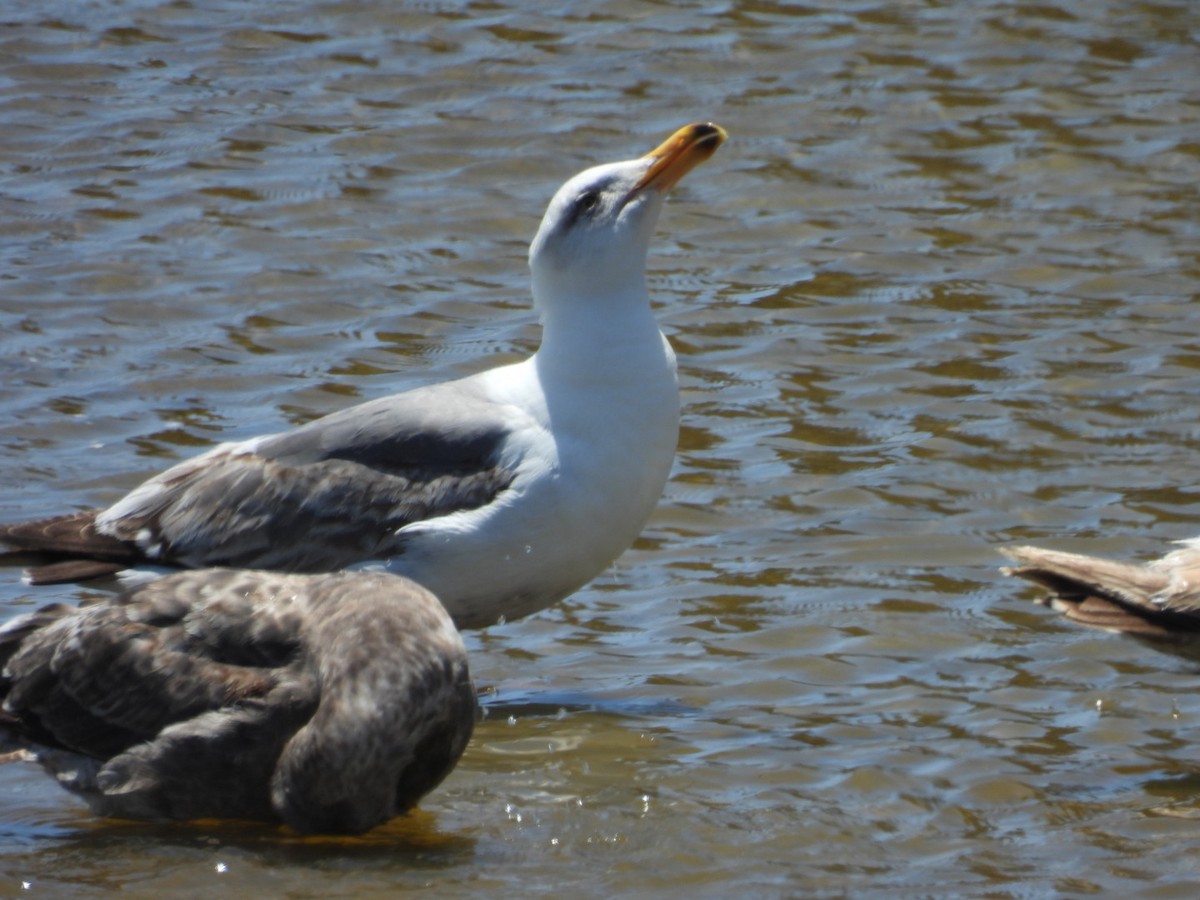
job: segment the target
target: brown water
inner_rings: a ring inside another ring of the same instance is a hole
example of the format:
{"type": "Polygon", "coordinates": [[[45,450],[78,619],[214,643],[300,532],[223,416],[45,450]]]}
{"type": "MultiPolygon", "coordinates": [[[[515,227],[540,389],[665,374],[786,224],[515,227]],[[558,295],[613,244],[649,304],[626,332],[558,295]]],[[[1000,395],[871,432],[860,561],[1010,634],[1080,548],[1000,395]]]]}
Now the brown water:
{"type": "MultiPolygon", "coordinates": [[[[418,814],[355,842],[299,842],[271,829],[212,824],[165,828],[96,822],[30,765],[0,765],[0,895],[381,896],[428,887],[435,895],[626,896],[1195,896],[1200,877],[1200,676],[1117,638],[1066,629],[998,576],[996,546],[1018,540],[1136,557],[1200,531],[1197,468],[1200,326],[1200,6],[1190,1],[737,3],[484,3],[224,3],[8,0],[0,27],[0,520],[107,503],[145,476],[214,442],[273,430],[364,399],[516,358],[536,346],[523,251],[558,183],[588,164],[642,153],[683,122],[710,117],[732,133],[716,159],[685,181],[665,213],[650,262],[660,317],[680,356],[686,424],[674,477],[646,534],[613,570],[554,610],[469,637],[477,680],[498,690],[461,766],[418,814]]],[[[0,572],[0,614],[79,592],[29,589],[0,572]]]]}

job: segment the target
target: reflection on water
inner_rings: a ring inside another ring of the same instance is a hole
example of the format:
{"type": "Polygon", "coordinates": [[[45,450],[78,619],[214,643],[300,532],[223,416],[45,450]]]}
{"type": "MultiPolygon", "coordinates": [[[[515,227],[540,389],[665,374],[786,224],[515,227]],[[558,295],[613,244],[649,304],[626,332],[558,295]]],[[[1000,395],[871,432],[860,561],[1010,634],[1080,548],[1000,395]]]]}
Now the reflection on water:
{"type": "MultiPolygon", "coordinates": [[[[4,520],[103,503],[173,459],[398,389],[517,358],[537,344],[523,255],[544,204],[561,180],[591,162],[643,152],[681,122],[712,117],[732,133],[723,154],[683,185],[665,213],[650,259],[658,312],[679,354],[686,406],[680,456],[665,499],[644,537],[609,573],[552,612],[470,636],[476,677],[498,691],[460,768],[417,815],[355,842],[315,843],[222,822],[164,828],[96,822],[30,765],[0,765],[5,884],[62,896],[208,891],[364,895],[429,884],[448,895],[516,889],[534,895],[728,893],[828,895],[1114,893],[1190,897],[1200,855],[1194,674],[1116,638],[1072,630],[1024,602],[1021,586],[999,582],[994,544],[1018,540],[1131,557],[1200,531],[1194,482],[1200,354],[1196,325],[1198,7],[1184,0],[1153,3],[653,4],[313,4],[237,11],[149,0],[79,4],[19,1],[5,12],[0,59],[0,464],[4,520]]],[[[5,612],[49,600],[7,574],[0,582],[5,612]]]]}

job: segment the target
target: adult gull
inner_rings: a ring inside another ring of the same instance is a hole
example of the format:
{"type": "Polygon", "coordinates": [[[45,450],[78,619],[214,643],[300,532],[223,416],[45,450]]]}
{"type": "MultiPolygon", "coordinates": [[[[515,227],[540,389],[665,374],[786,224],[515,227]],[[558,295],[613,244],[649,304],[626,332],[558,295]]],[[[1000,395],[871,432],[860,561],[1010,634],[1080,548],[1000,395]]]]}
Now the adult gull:
{"type": "Polygon", "coordinates": [[[681,177],[712,155],[727,135],[713,123],[685,125],[644,157],[593,167],[567,181],[553,197],[529,250],[533,299],[544,331],[538,352],[520,363],[370,401],[285,432],[219,446],[153,477],[107,508],[0,527],[0,542],[37,563],[27,574],[33,584],[80,580],[144,564],[188,567],[227,566],[311,572],[374,564],[422,583],[441,599],[459,627],[481,627],[544,609],[589,582],[633,542],[654,508],[670,471],[678,436],[679,396],[674,355],[651,311],[645,276],[645,254],[666,194],[681,177]]]}
{"type": "Polygon", "coordinates": [[[30,751],[63,787],[83,797],[98,815],[155,820],[234,818],[285,823],[302,832],[360,833],[410,808],[454,768],[472,733],[477,710],[464,644],[438,599],[414,582],[384,573],[287,574],[247,570],[204,569],[175,573],[77,608],[58,603],[18,617],[0,629],[0,745],[30,751]]]}

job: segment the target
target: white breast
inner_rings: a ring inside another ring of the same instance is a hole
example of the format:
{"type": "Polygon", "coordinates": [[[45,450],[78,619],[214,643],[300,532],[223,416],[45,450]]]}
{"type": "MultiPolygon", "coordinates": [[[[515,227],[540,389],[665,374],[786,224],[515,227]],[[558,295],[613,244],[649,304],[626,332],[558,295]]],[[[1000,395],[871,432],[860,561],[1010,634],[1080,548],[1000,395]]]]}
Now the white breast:
{"type": "Polygon", "coordinates": [[[678,436],[679,404],[674,355],[656,328],[656,352],[617,352],[609,365],[583,373],[577,364],[546,389],[546,362],[536,357],[516,366],[484,373],[490,396],[513,411],[514,429],[503,454],[518,472],[512,485],[488,507],[413,524],[402,531],[410,540],[403,555],[389,562],[388,569],[419,580],[441,598],[461,628],[493,624],[499,617],[516,618],[549,606],[593,579],[632,543],[656,506],[671,467],[678,436]]]}

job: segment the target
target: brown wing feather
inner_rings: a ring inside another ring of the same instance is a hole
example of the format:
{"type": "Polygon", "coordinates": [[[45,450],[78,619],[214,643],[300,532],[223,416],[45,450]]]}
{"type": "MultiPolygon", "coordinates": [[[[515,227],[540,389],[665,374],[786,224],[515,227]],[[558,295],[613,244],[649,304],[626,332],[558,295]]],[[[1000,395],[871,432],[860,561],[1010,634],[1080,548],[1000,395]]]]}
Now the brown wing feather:
{"type": "Polygon", "coordinates": [[[0,542],[15,550],[75,557],[86,557],[117,561],[133,559],[138,555],[135,549],[125,542],[96,532],[94,523],[100,510],[91,510],[25,522],[0,526],[0,542]]]}
{"type": "Polygon", "coordinates": [[[1068,620],[1084,626],[1124,634],[1144,641],[1156,649],[1194,659],[1200,657],[1200,616],[1185,606],[1173,606],[1171,601],[1176,583],[1170,566],[1164,565],[1171,557],[1144,566],[1082,555],[1029,547],[1014,547],[1001,550],[1020,565],[1002,569],[1005,574],[1023,578],[1047,589],[1048,595],[1036,601],[1059,612],[1068,620]]]}
{"type": "Polygon", "coordinates": [[[277,682],[270,671],[233,665],[215,658],[214,648],[198,644],[183,619],[171,624],[138,622],[127,605],[102,604],[63,616],[25,636],[5,668],[4,702],[7,709],[21,711],[20,718],[41,741],[102,759],[151,738],[170,723],[268,692],[277,682]]]}
{"type": "Polygon", "coordinates": [[[117,563],[86,559],[73,559],[60,562],[29,566],[26,571],[26,579],[30,585],[51,585],[83,582],[113,575],[128,567],[134,561],[117,563]]]}
{"type": "Polygon", "coordinates": [[[142,560],[143,556],[132,544],[97,532],[95,528],[97,509],[25,522],[0,526],[0,543],[12,549],[8,552],[0,552],[0,565],[28,565],[28,582],[37,585],[77,582],[110,575],[142,560]]]}

